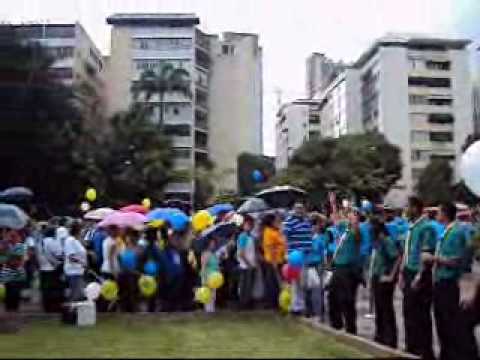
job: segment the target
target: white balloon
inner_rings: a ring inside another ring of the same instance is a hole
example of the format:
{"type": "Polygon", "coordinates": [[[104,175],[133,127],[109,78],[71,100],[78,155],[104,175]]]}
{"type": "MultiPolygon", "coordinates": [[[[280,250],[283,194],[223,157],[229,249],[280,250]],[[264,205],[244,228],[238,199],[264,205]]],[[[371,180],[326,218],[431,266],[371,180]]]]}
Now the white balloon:
{"type": "Polygon", "coordinates": [[[469,147],[465,152],[462,157],[460,169],[461,171],[461,175],[466,185],[472,192],[478,196],[480,196],[480,141],[477,141],[469,147]]]}
{"type": "Polygon", "coordinates": [[[243,225],[244,219],[242,215],[238,214],[234,214],[231,219],[231,221],[237,225],[239,227],[243,225]]]}
{"type": "Polygon", "coordinates": [[[89,301],[94,301],[98,299],[100,295],[101,291],[101,286],[99,283],[95,282],[92,282],[88,284],[84,290],[85,295],[89,301]]]}
{"type": "Polygon", "coordinates": [[[90,210],[90,208],[91,208],[89,203],[85,201],[80,204],[80,209],[84,212],[86,212],[90,210]]]}

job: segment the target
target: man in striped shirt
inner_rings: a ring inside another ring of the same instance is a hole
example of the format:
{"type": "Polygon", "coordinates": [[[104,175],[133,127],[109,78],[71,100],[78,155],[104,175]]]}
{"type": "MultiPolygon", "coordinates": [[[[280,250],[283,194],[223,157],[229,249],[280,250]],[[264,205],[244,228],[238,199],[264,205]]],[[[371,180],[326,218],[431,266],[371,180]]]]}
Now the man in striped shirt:
{"type": "MultiPolygon", "coordinates": [[[[313,231],[311,222],[306,213],[306,209],[302,203],[296,202],[291,213],[284,222],[284,233],[287,240],[287,249],[288,253],[297,250],[302,252],[305,258],[312,250],[312,243],[313,231]]],[[[298,315],[304,312],[305,308],[305,289],[302,288],[300,278],[292,283],[293,300],[291,309],[292,313],[298,315]]],[[[305,271],[302,271],[302,278],[304,275],[305,271]]]]}

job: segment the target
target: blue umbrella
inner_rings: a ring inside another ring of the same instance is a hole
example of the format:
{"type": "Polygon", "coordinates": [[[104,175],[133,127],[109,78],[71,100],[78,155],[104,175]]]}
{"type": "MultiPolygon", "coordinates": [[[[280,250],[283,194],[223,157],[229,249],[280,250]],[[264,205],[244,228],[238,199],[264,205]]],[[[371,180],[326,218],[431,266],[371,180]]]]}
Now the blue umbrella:
{"type": "Polygon", "coordinates": [[[0,201],[9,202],[21,202],[30,200],[33,196],[33,192],[29,189],[25,187],[12,187],[0,192],[0,201]]]}
{"type": "Polygon", "coordinates": [[[23,210],[18,207],[14,205],[6,204],[0,204],[0,228],[9,228],[17,230],[25,227],[28,221],[28,217],[23,210]]]}
{"type": "Polygon", "coordinates": [[[147,221],[167,220],[167,216],[168,217],[173,213],[181,213],[185,214],[179,209],[175,208],[157,208],[150,211],[147,215],[147,221]]]}
{"type": "Polygon", "coordinates": [[[217,204],[209,208],[208,211],[212,216],[218,216],[218,214],[223,213],[227,213],[233,211],[234,209],[233,205],[226,203],[224,204],[217,204]]]}

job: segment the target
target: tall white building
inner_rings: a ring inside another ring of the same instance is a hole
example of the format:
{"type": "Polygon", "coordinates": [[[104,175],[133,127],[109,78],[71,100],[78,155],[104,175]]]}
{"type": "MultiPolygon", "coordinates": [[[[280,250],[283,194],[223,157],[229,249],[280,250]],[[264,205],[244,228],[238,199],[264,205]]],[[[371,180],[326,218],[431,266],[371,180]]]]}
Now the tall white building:
{"type": "Polygon", "coordinates": [[[308,99],[313,98],[315,94],[324,90],[344,68],[344,64],[341,62],[336,62],[321,53],[313,53],[306,59],[306,95],[308,99]]]}
{"type": "Polygon", "coordinates": [[[432,158],[442,158],[450,160],[456,171],[457,177],[461,147],[467,136],[473,132],[472,87],[469,65],[469,56],[467,48],[470,40],[441,38],[423,35],[389,34],[377,41],[347,70],[353,73],[351,82],[346,82],[347,89],[339,92],[344,99],[338,101],[353,105],[350,111],[346,110],[344,122],[335,107],[326,107],[333,86],[340,82],[344,74],[340,75],[319,98],[324,100],[321,109],[322,127],[335,129],[324,133],[329,136],[337,136],[358,131],[377,131],[383,133],[390,142],[399,146],[402,151],[403,172],[401,179],[387,197],[388,201],[401,205],[405,203],[407,195],[411,193],[420,174],[432,158]]]}
{"type": "Polygon", "coordinates": [[[288,166],[289,160],[295,151],[305,142],[311,139],[320,138],[320,117],[318,111],[319,102],[315,100],[297,100],[292,102],[286,103],[281,106],[277,113],[276,127],[275,131],[276,143],[276,157],[275,166],[278,171],[288,166]]]}
{"type": "MultiPolygon", "coordinates": [[[[47,51],[52,58],[53,62],[49,70],[51,76],[66,85],[75,88],[83,87],[93,94],[95,91],[96,99],[90,99],[97,102],[90,105],[100,108],[103,112],[103,106],[106,100],[104,77],[105,69],[103,58],[101,53],[80,23],[54,23],[40,24],[24,24],[14,25],[14,27],[21,37],[29,41],[36,41],[47,51]]],[[[99,130],[106,124],[90,123],[86,124],[95,129],[99,130]]],[[[92,117],[87,115],[85,120],[98,119],[100,117],[92,117]]]]}
{"type": "MultiPolygon", "coordinates": [[[[231,172],[219,185],[223,188],[236,188],[236,153],[248,150],[255,153],[262,152],[261,136],[262,118],[261,49],[258,45],[258,36],[251,34],[225,33],[223,38],[203,33],[198,27],[200,20],[195,14],[115,14],[106,20],[112,26],[111,39],[111,52],[108,64],[109,108],[110,113],[127,109],[132,100],[131,85],[139,79],[142,72],[148,69],[158,71],[167,63],[190,72],[191,97],[173,93],[166,95],[163,102],[165,110],[163,129],[172,139],[175,156],[175,166],[177,170],[185,170],[192,174],[210,159],[216,163],[217,172],[231,172]]],[[[166,187],[166,197],[192,201],[196,183],[192,180],[172,183],[166,187]]],[[[160,99],[156,96],[151,101],[159,104],[160,99]]],[[[154,112],[153,121],[159,118],[154,112]]]]}
{"type": "Polygon", "coordinates": [[[263,151],[263,141],[262,120],[263,116],[262,49],[259,45],[258,35],[253,34],[226,32],[219,36],[211,36],[211,57],[212,61],[209,94],[209,110],[210,114],[209,123],[209,144],[210,156],[216,166],[219,177],[215,181],[219,191],[237,191],[237,157],[244,152],[261,155],[263,151]]]}

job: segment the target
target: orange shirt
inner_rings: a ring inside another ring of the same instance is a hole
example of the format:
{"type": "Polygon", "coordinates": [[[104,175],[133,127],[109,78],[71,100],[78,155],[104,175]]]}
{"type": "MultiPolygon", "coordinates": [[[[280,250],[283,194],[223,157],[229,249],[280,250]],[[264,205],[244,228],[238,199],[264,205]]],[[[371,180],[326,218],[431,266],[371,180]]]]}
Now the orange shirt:
{"type": "Polygon", "coordinates": [[[267,263],[274,264],[281,264],[284,260],[286,249],[286,243],[285,239],[278,229],[269,227],[265,227],[263,234],[263,240],[262,245],[264,254],[264,258],[267,263]]]}

